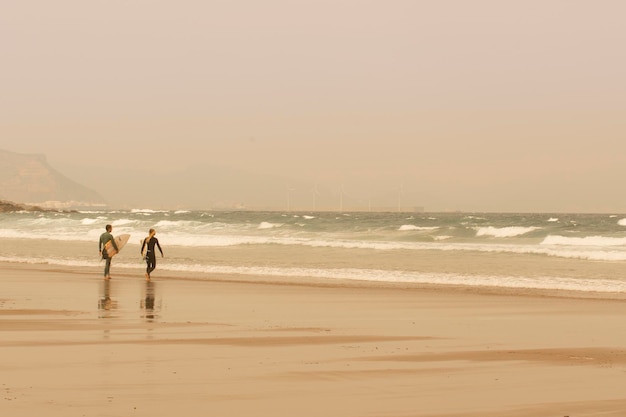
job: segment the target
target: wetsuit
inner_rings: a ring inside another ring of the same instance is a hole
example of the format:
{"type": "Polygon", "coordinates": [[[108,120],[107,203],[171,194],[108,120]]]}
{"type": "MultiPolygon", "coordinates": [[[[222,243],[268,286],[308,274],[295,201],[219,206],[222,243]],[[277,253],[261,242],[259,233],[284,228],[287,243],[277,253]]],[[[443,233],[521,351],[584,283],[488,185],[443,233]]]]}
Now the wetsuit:
{"type": "Polygon", "coordinates": [[[157,237],[153,237],[148,240],[148,238],[144,239],[141,249],[141,253],[143,253],[145,247],[147,247],[145,258],[147,265],[146,272],[149,276],[152,271],[156,268],[156,254],[154,249],[156,244],[162,256],[163,256],[163,252],[158,241],[157,237]]]}
{"type": "Polygon", "coordinates": [[[118,248],[113,237],[111,233],[105,232],[101,234],[99,241],[99,251],[102,255],[102,258],[106,260],[105,264],[104,273],[105,278],[109,276],[110,274],[111,258],[108,254],[106,250],[106,244],[111,241],[113,248],[118,252],[118,248]]]}

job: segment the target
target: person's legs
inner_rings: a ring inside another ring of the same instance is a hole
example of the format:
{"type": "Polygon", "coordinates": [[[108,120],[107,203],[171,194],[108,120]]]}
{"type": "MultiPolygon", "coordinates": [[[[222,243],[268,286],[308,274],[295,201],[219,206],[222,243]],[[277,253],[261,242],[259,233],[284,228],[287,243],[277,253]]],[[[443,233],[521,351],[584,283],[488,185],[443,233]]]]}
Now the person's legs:
{"type": "Polygon", "coordinates": [[[149,253],[146,257],[147,266],[145,275],[147,280],[149,280],[151,272],[156,268],[156,257],[150,254],[149,253]]]}
{"type": "Polygon", "coordinates": [[[147,269],[147,273],[150,274],[156,267],[156,258],[154,257],[150,257],[149,259],[148,257],[147,269]]]}
{"type": "Polygon", "coordinates": [[[110,274],[111,258],[109,257],[105,259],[104,277],[106,279],[110,278],[110,274]]]}

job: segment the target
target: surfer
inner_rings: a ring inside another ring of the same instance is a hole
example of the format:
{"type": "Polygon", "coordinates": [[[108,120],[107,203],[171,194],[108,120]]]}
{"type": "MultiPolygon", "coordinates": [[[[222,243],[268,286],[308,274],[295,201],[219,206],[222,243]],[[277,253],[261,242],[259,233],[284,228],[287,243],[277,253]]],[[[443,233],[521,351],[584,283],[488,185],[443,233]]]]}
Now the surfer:
{"type": "Polygon", "coordinates": [[[147,265],[145,276],[147,281],[149,281],[151,272],[156,268],[156,259],[155,246],[158,248],[163,258],[164,255],[157,238],[155,237],[156,231],[153,229],[149,229],[149,236],[144,239],[142,244],[141,251],[142,255],[144,255],[147,265]],[[146,249],[145,254],[144,253],[144,248],[146,249]]]}
{"type": "Polygon", "coordinates": [[[117,245],[111,233],[112,229],[112,225],[109,224],[105,226],[106,232],[102,233],[99,240],[99,252],[102,258],[106,260],[104,271],[104,279],[107,280],[111,278],[110,274],[111,258],[108,254],[106,249],[106,245],[110,240],[112,245],[116,252],[118,251],[117,245]]]}

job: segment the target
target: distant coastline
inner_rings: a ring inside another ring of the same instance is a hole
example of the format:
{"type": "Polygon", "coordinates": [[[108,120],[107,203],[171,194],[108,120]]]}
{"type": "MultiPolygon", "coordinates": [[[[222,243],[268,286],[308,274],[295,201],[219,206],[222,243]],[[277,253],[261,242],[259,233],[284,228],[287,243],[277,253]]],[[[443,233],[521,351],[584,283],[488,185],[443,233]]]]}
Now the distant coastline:
{"type": "Polygon", "coordinates": [[[51,209],[39,207],[39,206],[24,204],[17,203],[5,200],[0,200],[0,213],[16,212],[20,211],[41,212],[56,212],[60,211],[56,209],[51,209]]]}

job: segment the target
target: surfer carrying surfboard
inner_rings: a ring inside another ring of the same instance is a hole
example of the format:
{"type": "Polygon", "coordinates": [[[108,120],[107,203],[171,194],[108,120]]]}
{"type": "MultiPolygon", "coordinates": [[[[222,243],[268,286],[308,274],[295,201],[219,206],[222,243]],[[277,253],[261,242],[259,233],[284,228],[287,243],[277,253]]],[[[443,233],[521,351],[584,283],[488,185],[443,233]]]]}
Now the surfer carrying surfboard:
{"type": "Polygon", "coordinates": [[[110,273],[111,260],[112,258],[107,251],[107,243],[111,242],[111,244],[116,252],[118,252],[118,247],[116,243],[114,238],[111,233],[112,231],[112,225],[109,224],[105,226],[106,232],[102,233],[99,240],[99,252],[102,258],[106,261],[104,271],[104,279],[107,280],[111,278],[110,273]]]}
{"type": "Polygon", "coordinates": [[[156,268],[156,259],[155,246],[157,246],[163,258],[164,255],[157,238],[155,237],[156,231],[153,229],[149,229],[149,236],[144,239],[142,243],[141,252],[147,264],[145,276],[147,281],[149,281],[151,272],[156,268]]]}

